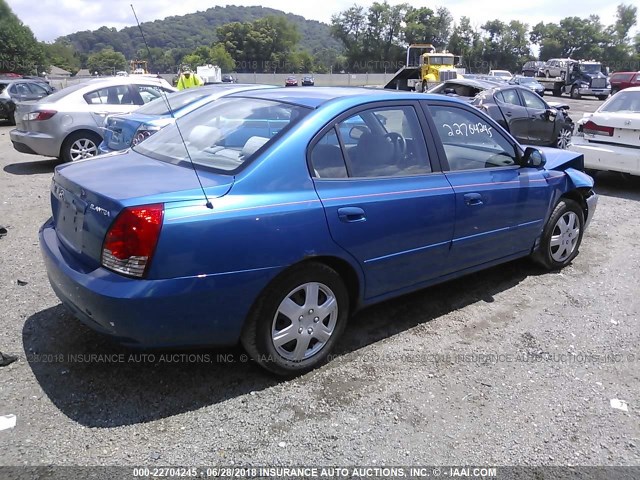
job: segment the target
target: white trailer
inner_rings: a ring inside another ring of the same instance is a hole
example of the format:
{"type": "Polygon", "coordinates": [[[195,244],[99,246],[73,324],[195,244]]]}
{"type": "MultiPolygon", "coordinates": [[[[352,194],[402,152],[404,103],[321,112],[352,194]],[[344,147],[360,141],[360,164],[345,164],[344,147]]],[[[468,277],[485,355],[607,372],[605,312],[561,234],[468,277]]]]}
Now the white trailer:
{"type": "Polygon", "coordinates": [[[221,73],[221,69],[216,65],[207,65],[205,66],[198,66],[196,69],[196,74],[203,80],[205,84],[222,83],[221,73]]]}

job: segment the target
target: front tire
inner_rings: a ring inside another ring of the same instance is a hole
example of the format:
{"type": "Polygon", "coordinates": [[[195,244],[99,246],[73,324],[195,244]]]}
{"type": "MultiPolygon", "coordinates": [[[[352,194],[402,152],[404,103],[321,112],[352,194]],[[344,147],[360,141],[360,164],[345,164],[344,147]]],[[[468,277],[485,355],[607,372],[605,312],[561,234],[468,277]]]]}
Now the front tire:
{"type": "Polygon", "coordinates": [[[570,264],[573,259],[577,256],[584,231],[584,212],[578,203],[571,199],[561,198],[551,215],[543,231],[539,247],[533,254],[532,258],[548,270],[554,270],[561,269],[570,264]]]}
{"type": "Polygon", "coordinates": [[[577,86],[573,86],[571,90],[570,95],[572,99],[580,99],[581,97],[577,86]]]}
{"type": "Polygon", "coordinates": [[[280,275],[265,289],[251,310],[241,336],[241,343],[253,360],[266,369],[278,375],[291,376],[304,373],[322,364],[326,359],[344,330],[347,321],[349,308],[349,297],[347,289],[342,279],[336,271],[321,263],[312,262],[298,265],[280,275]]]}
{"type": "Polygon", "coordinates": [[[94,132],[86,131],[82,131],[71,134],[64,142],[61,151],[61,156],[64,162],[71,162],[93,157],[98,154],[98,145],[102,142],[102,138],[94,132]]]}
{"type": "Polygon", "coordinates": [[[599,95],[601,96],[597,96],[598,100],[602,100],[600,101],[606,100],[608,96],[606,95],[599,95]]]}

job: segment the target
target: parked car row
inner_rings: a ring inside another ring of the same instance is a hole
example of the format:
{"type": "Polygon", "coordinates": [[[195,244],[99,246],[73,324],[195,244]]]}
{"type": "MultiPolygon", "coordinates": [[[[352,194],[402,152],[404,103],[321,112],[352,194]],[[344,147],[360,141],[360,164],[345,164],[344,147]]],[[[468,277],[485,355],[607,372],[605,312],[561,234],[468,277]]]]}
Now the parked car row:
{"type": "Polygon", "coordinates": [[[315,80],[313,76],[309,75],[304,75],[300,83],[296,76],[290,76],[285,79],[285,87],[296,86],[302,85],[303,86],[315,86],[315,80]]]}

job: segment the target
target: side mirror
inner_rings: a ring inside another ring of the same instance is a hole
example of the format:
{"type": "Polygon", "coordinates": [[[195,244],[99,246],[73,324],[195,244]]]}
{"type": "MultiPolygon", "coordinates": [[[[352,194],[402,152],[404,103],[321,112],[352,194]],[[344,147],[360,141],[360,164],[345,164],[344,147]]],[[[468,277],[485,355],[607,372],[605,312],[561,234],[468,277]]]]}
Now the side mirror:
{"type": "Polygon", "coordinates": [[[543,152],[537,148],[531,147],[526,147],[522,160],[522,166],[527,167],[535,168],[539,168],[543,167],[546,163],[546,158],[543,152]]]}
{"type": "Polygon", "coordinates": [[[557,115],[558,111],[554,108],[548,108],[547,110],[546,108],[545,115],[546,119],[550,121],[555,121],[555,119],[557,115]]]}

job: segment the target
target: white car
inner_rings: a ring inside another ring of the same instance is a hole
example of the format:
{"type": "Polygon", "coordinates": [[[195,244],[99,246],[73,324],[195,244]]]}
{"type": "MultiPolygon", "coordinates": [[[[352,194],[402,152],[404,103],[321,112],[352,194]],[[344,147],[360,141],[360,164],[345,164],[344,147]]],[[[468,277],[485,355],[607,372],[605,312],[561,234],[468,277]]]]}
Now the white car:
{"type": "Polygon", "coordinates": [[[578,133],[572,138],[572,144],[568,149],[584,154],[585,169],[621,172],[640,176],[640,87],[632,87],[621,91],[612,96],[593,113],[587,113],[578,123],[578,133]]]}
{"type": "Polygon", "coordinates": [[[513,76],[509,71],[505,70],[490,70],[489,72],[489,76],[499,77],[501,79],[509,81],[513,76]]]}

